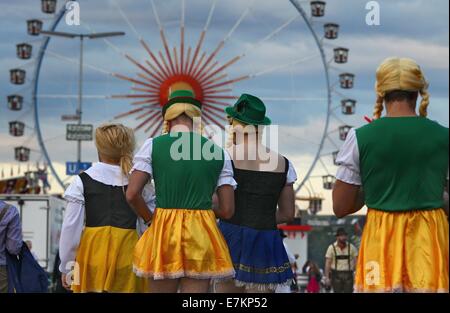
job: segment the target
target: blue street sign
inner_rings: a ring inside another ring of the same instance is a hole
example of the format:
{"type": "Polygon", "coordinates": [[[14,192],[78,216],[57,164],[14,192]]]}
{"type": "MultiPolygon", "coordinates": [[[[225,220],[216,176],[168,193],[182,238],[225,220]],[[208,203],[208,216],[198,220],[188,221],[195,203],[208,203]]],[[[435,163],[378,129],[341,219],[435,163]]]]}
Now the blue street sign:
{"type": "Polygon", "coordinates": [[[66,175],[77,175],[86,170],[92,166],[92,163],[90,162],[66,162],[66,175]]]}

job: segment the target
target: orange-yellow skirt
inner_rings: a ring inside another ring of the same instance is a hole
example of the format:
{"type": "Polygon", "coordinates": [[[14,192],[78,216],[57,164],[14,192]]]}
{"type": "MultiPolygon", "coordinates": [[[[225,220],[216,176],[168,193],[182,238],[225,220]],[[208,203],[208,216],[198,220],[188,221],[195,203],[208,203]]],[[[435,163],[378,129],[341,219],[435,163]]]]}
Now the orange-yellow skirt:
{"type": "Polygon", "coordinates": [[[449,227],[446,213],[441,209],[390,213],[377,210],[369,209],[362,237],[355,278],[355,292],[449,292],[449,227]]]}
{"type": "Polygon", "coordinates": [[[134,248],[138,240],[138,236],[136,230],[123,229],[109,226],[103,227],[86,227],[83,232],[77,253],[76,258],[77,265],[74,270],[72,289],[76,293],[85,292],[106,292],[117,293],[122,292],[127,293],[144,292],[148,292],[148,282],[144,279],[139,278],[133,273],[132,264],[132,257],[134,248]]]}
{"type": "Polygon", "coordinates": [[[157,208],[151,225],[137,243],[134,253],[134,270],[137,275],[143,277],[150,277],[156,280],[165,279],[174,279],[184,277],[200,279],[221,278],[230,278],[234,276],[234,270],[228,248],[223,236],[218,228],[214,212],[210,210],[166,209],[157,208]]]}

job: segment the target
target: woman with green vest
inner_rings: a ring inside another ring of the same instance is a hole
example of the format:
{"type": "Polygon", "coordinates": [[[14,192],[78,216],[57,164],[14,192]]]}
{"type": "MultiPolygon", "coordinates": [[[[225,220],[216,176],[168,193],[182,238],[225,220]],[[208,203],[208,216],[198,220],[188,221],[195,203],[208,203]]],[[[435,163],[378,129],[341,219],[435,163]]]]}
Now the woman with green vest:
{"type": "Polygon", "coordinates": [[[421,69],[413,60],[404,58],[389,58],[383,62],[377,70],[376,81],[377,99],[373,122],[350,132],[336,160],[340,165],[337,174],[337,180],[333,192],[333,205],[335,214],[339,217],[354,213],[361,209],[365,204],[368,208],[367,218],[362,237],[356,271],[355,292],[449,292],[449,253],[448,203],[444,200],[449,158],[449,133],[448,129],[427,118],[427,108],[429,104],[428,84],[421,69]],[[418,115],[416,111],[416,102],[420,93],[422,98],[418,115]],[[387,113],[385,117],[381,117],[384,103],[387,113]]]}
{"type": "Polygon", "coordinates": [[[232,157],[234,177],[238,185],[235,191],[235,214],[232,218],[222,217],[219,226],[228,244],[236,273],[234,280],[220,282],[214,285],[217,292],[273,293],[280,286],[290,286],[293,276],[290,262],[277,225],[291,221],[294,217],[295,205],[295,197],[293,185],[297,177],[292,164],[288,159],[265,146],[262,141],[262,137],[265,126],[270,125],[271,121],[266,115],[266,108],[263,102],[258,98],[248,94],[243,94],[234,106],[225,109],[230,122],[229,135],[229,151],[232,157]]]}
{"type": "Polygon", "coordinates": [[[134,256],[134,271],[138,276],[150,278],[150,292],[208,292],[211,278],[227,278],[235,276],[227,245],[216,223],[216,218],[230,218],[234,212],[234,188],[236,184],[233,178],[233,172],[229,156],[219,147],[192,129],[201,129],[201,123],[194,127],[195,123],[201,115],[201,104],[189,90],[179,90],[172,93],[169,100],[162,110],[164,121],[163,132],[161,136],[147,140],[135,157],[127,193],[127,200],[150,226],[136,245],[134,256]],[[153,217],[149,214],[141,195],[144,186],[150,179],[154,180],[156,196],[156,209],[153,217]],[[212,209],[212,197],[216,193],[221,209],[212,209]]]}

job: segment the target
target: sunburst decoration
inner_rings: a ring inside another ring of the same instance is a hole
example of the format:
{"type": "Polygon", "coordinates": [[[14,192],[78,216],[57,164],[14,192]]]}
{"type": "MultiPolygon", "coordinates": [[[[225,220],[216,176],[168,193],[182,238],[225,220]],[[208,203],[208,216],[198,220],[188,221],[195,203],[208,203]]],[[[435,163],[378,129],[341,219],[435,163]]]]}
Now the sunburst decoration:
{"type": "Polygon", "coordinates": [[[131,89],[137,94],[113,95],[112,98],[121,99],[130,99],[137,100],[130,104],[139,107],[118,115],[116,119],[137,115],[136,120],[140,121],[135,130],[143,129],[150,137],[154,137],[161,128],[163,121],[159,108],[166,103],[171,91],[181,89],[188,89],[194,92],[196,98],[203,103],[203,119],[208,123],[218,125],[223,129],[225,120],[224,107],[230,105],[231,101],[238,97],[231,95],[233,84],[250,78],[250,74],[230,79],[229,80],[226,70],[240,60],[244,55],[236,56],[222,65],[215,59],[224,47],[229,35],[222,39],[213,52],[209,55],[205,52],[201,52],[214,7],[212,7],[207,21],[194,50],[189,46],[186,50],[185,41],[185,26],[183,13],[180,26],[180,45],[171,49],[166,38],[164,29],[160,21],[155,7],[152,0],[154,14],[160,30],[160,36],[164,50],[156,54],[142,38],[139,41],[148,54],[148,58],[143,65],[128,54],[123,55],[133,64],[141,70],[134,79],[121,74],[114,73],[113,76],[132,83],[131,89]]]}

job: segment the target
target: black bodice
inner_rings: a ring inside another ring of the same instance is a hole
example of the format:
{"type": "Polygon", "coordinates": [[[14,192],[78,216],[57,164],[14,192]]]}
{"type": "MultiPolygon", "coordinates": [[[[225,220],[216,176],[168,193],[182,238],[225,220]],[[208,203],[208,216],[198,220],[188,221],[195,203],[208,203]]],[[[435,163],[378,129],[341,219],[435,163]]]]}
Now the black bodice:
{"type": "Polygon", "coordinates": [[[282,190],[286,183],[287,173],[289,166],[288,160],[285,158],[285,172],[270,172],[246,170],[234,168],[233,163],[234,177],[238,185],[235,191],[235,214],[231,219],[223,221],[260,230],[272,230],[277,229],[276,218],[277,203],[282,190]]]}
{"type": "Polygon", "coordinates": [[[104,184],[93,179],[87,173],[83,173],[79,175],[83,183],[84,189],[86,220],[86,227],[94,227],[111,226],[126,229],[136,229],[137,216],[126,201],[125,194],[124,192],[127,186],[112,186],[104,184]]]}

